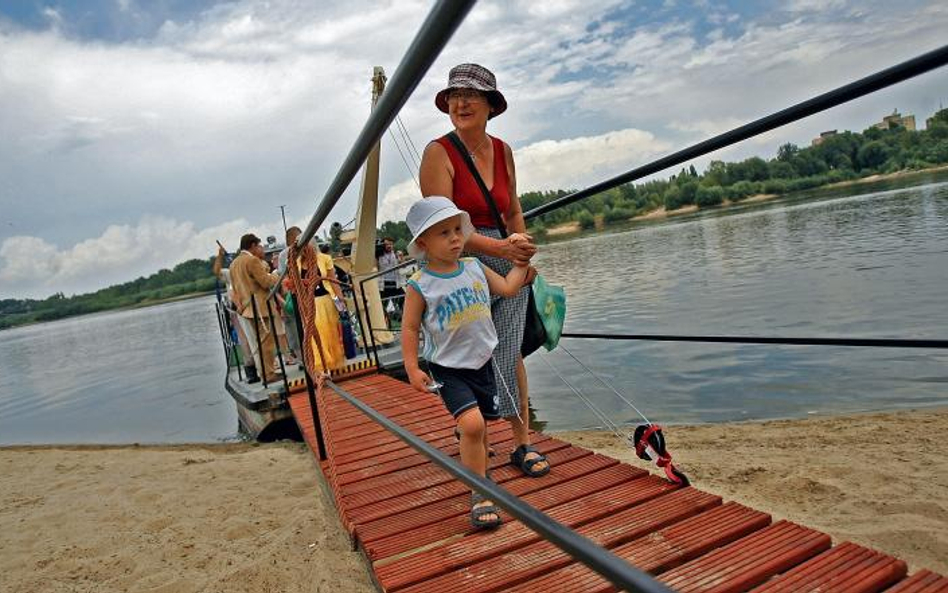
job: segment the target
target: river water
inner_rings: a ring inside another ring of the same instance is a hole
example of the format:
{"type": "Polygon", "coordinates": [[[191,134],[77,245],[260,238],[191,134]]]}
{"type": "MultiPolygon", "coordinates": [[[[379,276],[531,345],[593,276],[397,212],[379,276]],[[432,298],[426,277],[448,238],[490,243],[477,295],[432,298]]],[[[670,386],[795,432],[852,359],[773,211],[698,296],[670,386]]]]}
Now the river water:
{"type": "MultiPolygon", "coordinates": [[[[536,263],[549,282],[564,285],[569,298],[566,330],[588,332],[809,337],[948,338],[948,183],[937,181],[908,189],[858,187],[721,210],[544,245],[536,263]]],[[[100,314],[0,332],[0,443],[97,443],[218,441],[237,438],[234,404],[223,388],[224,361],[211,297],[142,309],[100,314]]],[[[552,430],[602,425],[558,376],[558,372],[616,422],[636,422],[638,415],[569,356],[567,350],[616,388],[653,421],[668,424],[791,417],[948,404],[948,353],[926,350],[562,340],[564,348],[528,358],[532,399],[540,425],[552,430]]]]}

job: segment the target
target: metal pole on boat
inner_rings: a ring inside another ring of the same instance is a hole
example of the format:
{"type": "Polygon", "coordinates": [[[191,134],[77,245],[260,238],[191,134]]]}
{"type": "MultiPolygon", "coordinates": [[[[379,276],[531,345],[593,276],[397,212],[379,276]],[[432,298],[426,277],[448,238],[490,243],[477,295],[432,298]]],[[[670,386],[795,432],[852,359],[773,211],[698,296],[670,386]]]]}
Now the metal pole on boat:
{"type": "Polygon", "coordinates": [[[238,376],[238,381],[243,381],[243,375],[238,343],[234,341],[233,337],[237,334],[231,318],[231,311],[227,306],[222,304],[223,317],[225,321],[228,339],[231,348],[234,361],[238,376]]]}
{"type": "MultiPolygon", "coordinates": [[[[380,368],[380,363],[373,329],[370,317],[366,314],[366,320],[368,327],[368,334],[375,360],[376,366],[380,368]]],[[[360,283],[360,291],[362,296],[364,308],[368,311],[368,303],[366,298],[366,294],[362,285],[363,279],[360,283]]]]}
{"type": "Polygon", "coordinates": [[[257,306],[255,298],[251,294],[251,301],[254,324],[254,331],[258,349],[255,363],[259,360],[259,365],[258,372],[261,378],[264,388],[268,388],[268,384],[266,368],[266,361],[263,360],[263,356],[262,345],[260,337],[260,329],[257,306]]]}
{"type": "Polygon", "coordinates": [[[304,362],[304,375],[307,388],[308,398],[309,405],[316,438],[317,450],[320,461],[326,460],[326,455],[325,444],[321,427],[321,423],[318,412],[318,404],[316,399],[314,382],[309,372],[309,367],[305,364],[306,356],[302,349],[311,348],[311,345],[306,338],[298,305],[294,309],[294,317],[300,339],[305,344],[301,344],[301,350],[300,354],[303,358],[304,362]]]}
{"type": "Polygon", "coordinates": [[[225,359],[228,375],[230,368],[230,354],[225,333],[225,327],[224,329],[221,307],[221,303],[216,303],[215,307],[217,314],[217,318],[222,339],[222,344],[224,349],[225,359]]]}
{"type": "Polygon", "coordinates": [[[290,389],[283,357],[278,334],[277,334],[273,308],[271,306],[271,299],[267,299],[266,304],[270,320],[271,331],[274,338],[276,348],[277,356],[282,374],[286,397],[289,397],[290,393],[290,389]]]}

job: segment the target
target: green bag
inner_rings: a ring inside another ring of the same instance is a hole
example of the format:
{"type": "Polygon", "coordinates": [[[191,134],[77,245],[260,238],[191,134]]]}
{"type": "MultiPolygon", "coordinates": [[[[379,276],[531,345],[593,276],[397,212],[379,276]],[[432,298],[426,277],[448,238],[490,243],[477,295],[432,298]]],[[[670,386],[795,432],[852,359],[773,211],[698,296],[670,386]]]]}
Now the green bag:
{"type": "Polygon", "coordinates": [[[563,287],[548,284],[542,276],[538,274],[532,284],[532,289],[537,313],[542,321],[546,334],[546,340],[543,346],[549,351],[555,349],[561,337],[566,313],[566,296],[563,287]]]}
{"type": "Polygon", "coordinates": [[[290,293],[285,296],[283,309],[288,317],[295,317],[295,304],[292,293],[290,293]]]}

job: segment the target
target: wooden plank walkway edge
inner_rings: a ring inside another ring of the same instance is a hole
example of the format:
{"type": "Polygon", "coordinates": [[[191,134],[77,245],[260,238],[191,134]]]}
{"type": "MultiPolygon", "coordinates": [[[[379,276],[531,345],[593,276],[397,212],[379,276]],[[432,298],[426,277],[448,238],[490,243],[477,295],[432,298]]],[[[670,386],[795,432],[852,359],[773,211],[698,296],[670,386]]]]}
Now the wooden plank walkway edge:
{"type": "MultiPolygon", "coordinates": [[[[908,576],[906,562],[847,541],[833,546],[829,535],[786,521],[772,522],[770,515],[692,488],[680,488],[644,470],[540,433],[531,434],[535,445],[552,461],[553,471],[541,478],[527,478],[507,460],[513,447],[512,434],[504,421],[488,426],[496,456],[491,458],[492,479],[510,492],[678,591],[726,593],[745,591],[766,592],[827,591],[853,593],[948,593],[948,578],[924,569],[908,576]]],[[[321,490],[331,499],[353,546],[360,554],[378,590],[385,593],[499,592],[584,593],[615,591],[611,584],[506,514],[500,529],[478,533],[469,528],[469,489],[378,425],[328,388],[316,395],[328,459],[320,463],[307,393],[295,393],[289,399],[299,429],[313,454],[321,490]]],[[[368,374],[338,382],[341,387],[451,457],[459,458],[453,419],[433,397],[418,393],[406,384],[382,374],[368,374]]]]}

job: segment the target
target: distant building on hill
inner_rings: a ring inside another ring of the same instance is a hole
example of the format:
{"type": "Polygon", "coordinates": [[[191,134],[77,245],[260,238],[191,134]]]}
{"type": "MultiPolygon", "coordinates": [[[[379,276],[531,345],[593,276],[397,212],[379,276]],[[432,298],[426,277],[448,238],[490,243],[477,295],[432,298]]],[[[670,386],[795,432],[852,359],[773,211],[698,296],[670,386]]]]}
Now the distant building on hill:
{"type": "Polygon", "coordinates": [[[811,143],[812,146],[817,146],[824,142],[829,137],[837,135],[837,130],[828,130],[830,131],[825,131],[821,133],[818,137],[813,139],[811,143]]]}
{"type": "Polygon", "coordinates": [[[881,122],[875,124],[874,127],[878,129],[885,130],[891,129],[897,127],[901,127],[912,132],[916,130],[915,118],[914,115],[910,115],[902,116],[896,108],[892,114],[883,118],[881,122]]]}

